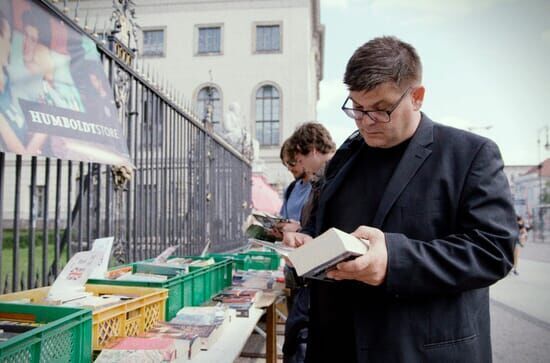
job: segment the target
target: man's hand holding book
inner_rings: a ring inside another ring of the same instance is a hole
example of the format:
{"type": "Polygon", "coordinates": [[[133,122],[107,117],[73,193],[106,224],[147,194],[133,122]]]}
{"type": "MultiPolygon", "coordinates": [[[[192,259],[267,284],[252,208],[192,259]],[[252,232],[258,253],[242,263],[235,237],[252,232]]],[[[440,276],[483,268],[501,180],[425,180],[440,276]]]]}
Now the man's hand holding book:
{"type": "MultiPolygon", "coordinates": [[[[335,280],[357,280],[375,286],[382,284],[385,279],[388,259],[385,237],[382,231],[375,228],[364,226],[360,226],[350,235],[360,240],[365,246],[363,252],[357,252],[349,253],[345,259],[343,254],[341,260],[336,264],[326,270],[326,277],[335,280]]],[[[314,239],[306,234],[294,232],[289,232],[284,234],[283,243],[290,247],[298,248],[312,241],[314,239]]],[[[338,231],[338,234],[331,238],[339,238],[348,234],[338,231]]],[[[310,249],[310,253],[317,253],[317,249],[310,249]]],[[[320,273],[318,268],[313,273],[313,275],[320,273]]],[[[311,271],[304,273],[307,275],[312,275],[311,271]]],[[[292,266],[288,258],[287,263],[292,266]]],[[[305,274],[299,272],[299,276],[305,274]]],[[[323,246],[319,244],[319,249],[323,246]]],[[[329,240],[324,243],[330,243],[329,240]]],[[[301,256],[302,259],[307,256],[301,256]]]]}
{"type": "Polygon", "coordinates": [[[352,260],[343,262],[337,264],[335,269],[328,272],[326,277],[338,280],[345,280],[343,279],[357,280],[375,286],[381,285],[385,279],[387,270],[388,256],[387,248],[384,233],[380,230],[372,227],[360,226],[351,234],[361,239],[369,241],[369,249],[367,253],[352,260]]]}

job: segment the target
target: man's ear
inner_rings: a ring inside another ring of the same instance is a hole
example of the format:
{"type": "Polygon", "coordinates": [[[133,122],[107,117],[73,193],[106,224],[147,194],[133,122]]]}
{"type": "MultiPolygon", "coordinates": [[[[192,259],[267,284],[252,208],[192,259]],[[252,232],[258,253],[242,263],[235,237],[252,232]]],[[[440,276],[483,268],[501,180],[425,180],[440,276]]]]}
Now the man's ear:
{"type": "Polygon", "coordinates": [[[423,86],[419,86],[415,88],[414,89],[411,94],[412,98],[414,111],[419,111],[423,103],[425,93],[425,89],[423,86]]]}

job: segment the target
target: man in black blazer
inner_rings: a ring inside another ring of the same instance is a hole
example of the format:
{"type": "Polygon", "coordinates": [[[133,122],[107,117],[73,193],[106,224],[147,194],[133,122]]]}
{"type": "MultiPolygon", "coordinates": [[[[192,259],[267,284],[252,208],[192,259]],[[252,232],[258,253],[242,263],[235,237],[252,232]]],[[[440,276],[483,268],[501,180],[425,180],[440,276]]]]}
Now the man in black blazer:
{"type": "Polygon", "coordinates": [[[394,37],[374,38],[357,49],[348,63],[344,80],[350,92],[341,109],[355,121],[358,129],[338,150],[325,171],[326,180],[311,222],[299,233],[285,234],[285,243],[297,247],[331,227],[335,227],[370,241],[370,252],[349,262],[342,262],[328,275],[332,280],[310,280],[311,296],[309,336],[306,362],[490,362],[492,358],[490,337],[489,286],[506,275],[510,269],[517,231],[509,187],[503,171],[503,162],[496,144],[486,138],[433,122],[420,111],[424,96],[421,62],[414,47],[394,37]]]}

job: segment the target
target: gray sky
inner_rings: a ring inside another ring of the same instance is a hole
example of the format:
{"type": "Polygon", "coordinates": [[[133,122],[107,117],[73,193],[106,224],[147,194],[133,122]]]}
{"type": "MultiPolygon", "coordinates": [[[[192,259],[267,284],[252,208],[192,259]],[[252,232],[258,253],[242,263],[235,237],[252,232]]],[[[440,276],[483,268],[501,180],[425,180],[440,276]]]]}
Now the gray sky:
{"type": "Polygon", "coordinates": [[[546,142],[546,133],[542,128],[550,125],[550,0],[446,0],[321,0],[321,19],[326,28],[324,68],[324,79],[321,84],[321,95],[318,107],[318,119],[327,126],[339,145],[355,128],[354,122],[342,113],[340,107],[347,94],[342,78],[347,61],[356,48],[373,37],[384,35],[394,35],[415,46],[423,62],[426,93],[423,111],[434,120],[452,126],[464,129],[477,127],[472,131],[493,139],[498,144],[507,165],[534,164],[550,155],[543,147],[546,142]],[[542,140],[541,147],[536,147],[539,134],[542,140]],[[488,131],[484,126],[492,126],[488,131]]]}

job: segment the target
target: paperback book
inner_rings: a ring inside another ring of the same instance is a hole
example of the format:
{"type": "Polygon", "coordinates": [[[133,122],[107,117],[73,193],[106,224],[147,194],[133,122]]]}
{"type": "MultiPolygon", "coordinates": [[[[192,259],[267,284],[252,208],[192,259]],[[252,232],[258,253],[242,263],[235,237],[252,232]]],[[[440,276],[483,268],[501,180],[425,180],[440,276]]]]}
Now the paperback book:
{"type": "Polygon", "coordinates": [[[367,253],[369,248],[369,241],[363,240],[335,228],[331,228],[319,236],[290,252],[287,256],[296,270],[298,275],[311,278],[324,279],[327,271],[335,267],[335,265],[345,260],[352,259],[367,253]]]}
{"type": "Polygon", "coordinates": [[[280,217],[271,215],[267,213],[263,212],[258,212],[256,211],[249,215],[245,222],[243,226],[243,230],[246,236],[250,238],[256,238],[264,241],[273,242],[277,240],[277,237],[274,235],[273,230],[278,228],[281,223],[287,223],[291,220],[280,217]]]}
{"type": "Polygon", "coordinates": [[[171,332],[174,334],[177,330],[177,334],[182,338],[190,338],[197,337],[201,350],[208,350],[216,342],[220,335],[223,328],[223,324],[219,325],[187,325],[178,323],[177,321],[165,322],[159,322],[157,326],[150,331],[153,332],[160,333],[167,332],[171,332]]]}
{"type": "Polygon", "coordinates": [[[227,316],[227,308],[222,305],[218,306],[210,306],[188,307],[183,307],[170,322],[186,325],[222,325],[227,316]]]}
{"type": "Polygon", "coordinates": [[[134,363],[139,362],[175,362],[178,358],[178,354],[183,357],[187,358],[187,352],[181,348],[182,341],[177,341],[171,338],[149,337],[125,337],[112,339],[98,357],[95,362],[105,363],[124,362],[134,363]],[[130,356],[133,360],[127,360],[130,356]]]}

